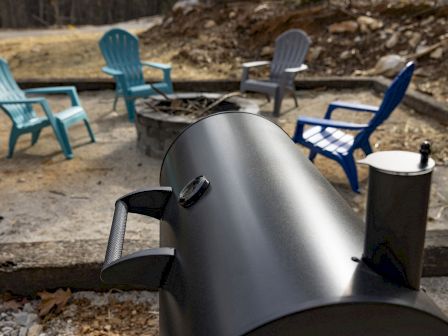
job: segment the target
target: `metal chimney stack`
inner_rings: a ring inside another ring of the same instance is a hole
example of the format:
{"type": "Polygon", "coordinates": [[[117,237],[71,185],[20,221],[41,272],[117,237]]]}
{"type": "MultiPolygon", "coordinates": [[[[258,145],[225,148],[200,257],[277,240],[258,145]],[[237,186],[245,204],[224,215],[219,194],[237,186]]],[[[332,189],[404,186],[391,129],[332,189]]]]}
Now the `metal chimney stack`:
{"type": "Polygon", "coordinates": [[[430,194],[431,178],[435,163],[433,159],[429,158],[430,150],[430,142],[425,142],[421,145],[420,154],[403,151],[388,151],[373,153],[359,163],[369,164],[369,177],[366,222],[366,236],[363,256],[363,260],[378,273],[404,286],[418,290],[420,286],[427,216],[430,194]]]}

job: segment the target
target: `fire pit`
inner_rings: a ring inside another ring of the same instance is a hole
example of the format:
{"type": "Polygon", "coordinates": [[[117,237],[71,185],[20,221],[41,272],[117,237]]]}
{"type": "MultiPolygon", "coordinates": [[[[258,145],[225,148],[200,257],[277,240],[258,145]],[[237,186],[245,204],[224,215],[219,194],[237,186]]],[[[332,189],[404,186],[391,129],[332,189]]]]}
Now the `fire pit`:
{"type": "Polygon", "coordinates": [[[237,96],[238,92],[225,95],[214,93],[182,93],[167,95],[168,100],[162,96],[153,96],[150,98],[140,99],[136,101],[136,125],[138,141],[138,147],[151,157],[162,158],[167,149],[180,132],[185,128],[199,119],[208,115],[224,111],[241,111],[258,114],[260,108],[253,102],[247,99],[237,96]]]}

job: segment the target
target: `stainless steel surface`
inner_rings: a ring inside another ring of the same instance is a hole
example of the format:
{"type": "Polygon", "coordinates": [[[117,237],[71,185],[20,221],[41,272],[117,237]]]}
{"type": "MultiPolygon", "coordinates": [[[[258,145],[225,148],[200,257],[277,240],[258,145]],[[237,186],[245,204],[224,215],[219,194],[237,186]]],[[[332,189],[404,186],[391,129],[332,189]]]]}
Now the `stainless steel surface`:
{"type": "Polygon", "coordinates": [[[365,158],[358,161],[358,163],[365,164],[370,166],[381,172],[394,175],[402,175],[406,176],[411,175],[411,176],[425,174],[432,171],[435,166],[435,162],[433,159],[429,158],[427,165],[423,167],[420,165],[421,155],[417,153],[402,151],[385,151],[381,152],[377,152],[369,155],[365,158]]]}
{"type": "Polygon", "coordinates": [[[366,239],[363,256],[365,261],[380,274],[399,284],[418,290],[420,286],[420,280],[422,272],[424,244],[430,193],[432,172],[435,165],[434,160],[426,156],[423,164],[421,154],[402,151],[390,151],[371,154],[363,162],[369,164],[369,180],[366,213],[366,239]]]}

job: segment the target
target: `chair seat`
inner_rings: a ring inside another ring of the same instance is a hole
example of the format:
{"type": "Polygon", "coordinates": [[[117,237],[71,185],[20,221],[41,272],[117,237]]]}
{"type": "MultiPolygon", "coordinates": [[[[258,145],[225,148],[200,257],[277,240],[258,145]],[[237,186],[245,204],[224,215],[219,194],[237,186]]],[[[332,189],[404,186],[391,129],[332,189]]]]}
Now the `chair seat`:
{"type": "Polygon", "coordinates": [[[276,91],[279,87],[279,83],[269,81],[249,79],[241,83],[241,89],[244,91],[252,91],[269,94],[274,95],[276,91]]]}
{"type": "Polygon", "coordinates": [[[56,118],[64,122],[69,121],[72,119],[79,119],[79,117],[84,116],[85,112],[83,108],[80,106],[73,106],[61,112],[55,114],[55,118],[56,118]]]}
{"type": "MultiPolygon", "coordinates": [[[[152,95],[157,92],[148,84],[144,84],[142,85],[133,86],[129,88],[128,89],[128,94],[132,96],[139,96],[139,97],[152,95]]],[[[167,83],[163,82],[158,82],[160,83],[155,83],[151,85],[154,86],[163,92],[171,91],[167,83]]]]}
{"type": "Polygon", "coordinates": [[[49,123],[48,119],[45,115],[45,117],[34,117],[28,120],[19,126],[19,128],[31,128],[36,126],[40,126],[43,127],[50,124],[49,123]]]}
{"type": "Polygon", "coordinates": [[[354,138],[353,136],[335,128],[329,127],[324,128],[320,126],[316,126],[309,129],[303,133],[303,138],[304,144],[308,143],[308,144],[318,148],[321,151],[327,152],[333,154],[331,155],[339,156],[347,154],[352,147],[353,146],[354,138]]]}

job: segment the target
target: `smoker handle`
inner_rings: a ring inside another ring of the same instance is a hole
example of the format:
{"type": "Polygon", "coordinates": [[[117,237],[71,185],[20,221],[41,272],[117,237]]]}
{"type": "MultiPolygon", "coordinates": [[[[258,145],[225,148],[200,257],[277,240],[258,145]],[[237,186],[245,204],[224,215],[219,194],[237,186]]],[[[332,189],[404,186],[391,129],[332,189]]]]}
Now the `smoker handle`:
{"type": "Polygon", "coordinates": [[[149,216],[157,219],[161,219],[166,205],[172,193],[172,189],[168,187],[160,187],[135,191],[120,198],[116,203],[104,264],[101,273],[101,278],[103,282],[114,284],[124,284],[143,285],[147,287],[156,289],[160,287],[163,281],[162,277],[167,273],[167,270],[170,266],[174,257],[174,249],[170,248],[155,248],[137,252],[128,256],[122,257],[123,244],[126,230],[127,214],[130,212],[149,216]]]}
{"type": "Polygon", "coordinates": [[[107,248],[106,252],[105,261],[105,266],[120,258],[122,254],[123,244],[125,235],[126,227],[127,220],[128,210],[126,203],[122,200],[118,200],[115,204],[115,209],[107,248]]]}

